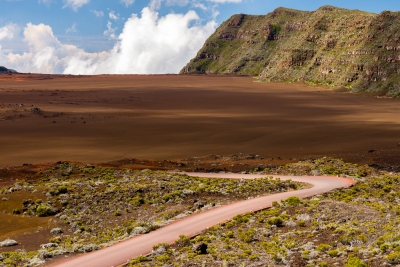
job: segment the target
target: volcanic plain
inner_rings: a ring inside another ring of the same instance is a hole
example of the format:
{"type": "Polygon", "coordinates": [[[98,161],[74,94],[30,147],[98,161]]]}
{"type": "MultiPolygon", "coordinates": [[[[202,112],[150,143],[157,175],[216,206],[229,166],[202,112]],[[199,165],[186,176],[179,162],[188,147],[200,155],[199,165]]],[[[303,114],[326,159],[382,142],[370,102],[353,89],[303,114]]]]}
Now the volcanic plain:
{"type": "Polygon", "coordinates": [[[343,159],[355,163],[395,166],[400,160],[400,106],[398,100],[369,95],[351,94],[341,89],[331,89],[323,87],[311,87],[303,84],[269,83],[254,82],[254,78],[246,76],[133,75],[75,76],[57,75],[5,74],[0,76],[0,167],[59,161],[75,161],[84,163],[107,162],[129,158],[152,159],[157,161],[177,159],[190,159],[212,154],[226,155],[249,154],[256,155],[265,164],[277,164],[327,156],[343,159]]]}

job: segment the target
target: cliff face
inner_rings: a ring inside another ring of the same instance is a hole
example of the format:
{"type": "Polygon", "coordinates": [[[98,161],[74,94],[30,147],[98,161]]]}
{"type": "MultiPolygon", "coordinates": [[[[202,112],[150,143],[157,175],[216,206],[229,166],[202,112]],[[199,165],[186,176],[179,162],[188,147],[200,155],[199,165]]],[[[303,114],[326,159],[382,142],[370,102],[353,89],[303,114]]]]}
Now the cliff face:
{"type": "Polygon", "coordinates": [[[333,86],[344,86],[354,91],[361,91],[380,92],[389,96],[400,96],[400,12],[393,12],[385,11],[378,15],[355,10],[348,10],[329,6],[325,6],[313,12],[300,11],[283,8],[279,8],[266,16],[235,15],[221,25],[207,41],[197,55],[182,69],[181,74],[201,73],[258,75],[260,81],[285,81],[289,82],[302,81],[313,84],[321,84],[333,86]]]}

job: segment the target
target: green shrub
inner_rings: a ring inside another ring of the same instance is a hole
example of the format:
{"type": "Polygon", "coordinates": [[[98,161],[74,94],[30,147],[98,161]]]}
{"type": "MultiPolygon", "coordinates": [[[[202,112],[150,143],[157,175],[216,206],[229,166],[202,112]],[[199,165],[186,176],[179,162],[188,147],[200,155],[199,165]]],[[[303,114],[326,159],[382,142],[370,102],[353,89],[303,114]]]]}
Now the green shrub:
{"type": "Polygon", "coordinates": [[[316,251],[324,252],[328,251],[330,248],[331,247],[327,244],[322,244],[324,243],[320,244],[319,244],[316,249],[318,250],[316,251]]]}
{"type": "Polygon", "coordinates": [[[382,244],[380,247],[380,250],[384,253],[388,251],[390,247],[389,246],[389,245],[385,243],[386,244],[382,244]]]}
{"type": "Polygon", "coordinates": [[[300,221],[298,221],[297,225],[301,227],[305,227],[306,226],[306,222],[302,220],[300,221]]]}
{"type": "Polygon", "coordinates": [[[398,251],[390,253],[387,257],[387,260],[392,264],[399,264],[400,262],[400,252],[396,252],[398,251]]]}
{"type": "Polygon", "coordinates": [[[54,213],[51,207],[50,207],[46,205],[39,205],[36,209],[36,216],[40,217],[44,217],[52,215],[54,215],[54,213]]]}
{"type": "Polygon", "coordinates": [[[331,250],[327,252],[328,255],[332,257],[337,257],[339,253],[337,250],[331,250]]]}
{"type": "Polygon", "coordinates": [[[284,220],[280,217],[274,216],[276,217],[269,218],[267,221],[268,224],[277,226],[278,227],[282,227],[283,225],[284,220]]]}
{"type": "Polygon", "coordinates": [[[302,203],[301,199],[295,196],[292,196],[287,199],[282,201],[282,203],[286,205],[287,206],[297,206],[301,204],[302,204],[302,203]]]}
{"type": "Polygon", "coordinates": [[[245,232],[240,232],[239,235],[240,240],[242,240],[244,242],[249,243],[254,240],[253,239],[255,234],[255,230],[252,228],[245,232]]]}
{"type": "Polygon", "coordinates": [[[348,259],[345,264],[345,267],[368,267],[368,265],[363,262],[359,258],[352,254],[350,255],[349,255],[348,259]]]}
{"type": "Polygon", "coordinates": [[[185,235],[180,235],[178,240],[174,243],[179,247],[181,248],[184,247],[189,246],[191,244],[190,237],[185,235]]]}
{"type": "Polygon", "coordinates": [[[136,264],[144,262],[151,261],[146,257],[144,256],[140,256],[135,258],[131,261],[130,260],[130,265],[128,266],[134,266],[134,264],[136,264]]]}
{"type": "Polygon", "coordinates": [[[241,223],[247,223],[249,220],[250,219],[246,216],[244,216],[240,214],[238,215],[237,215],[234,217],[233,218],[234,221],[241,223]]]}
{"type": "Polygon", "coordinates": [[[225,236],[229,238],[233,238],[234,237],[234,233],[235,232],[229,231],[225,233],[225,236]]]}

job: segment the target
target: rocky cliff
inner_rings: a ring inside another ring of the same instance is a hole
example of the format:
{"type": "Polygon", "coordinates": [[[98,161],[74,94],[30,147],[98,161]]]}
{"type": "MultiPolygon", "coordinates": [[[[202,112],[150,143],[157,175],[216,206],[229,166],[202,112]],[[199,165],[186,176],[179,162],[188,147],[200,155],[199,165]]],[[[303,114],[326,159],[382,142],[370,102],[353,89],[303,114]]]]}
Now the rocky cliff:
{"type": "Polygon", "coordinates": [[[315,11],[311,12],[280,8],[264,16],[245,15],[243,14],[235,15],[223,23],[207,41],[198,53],[182,70],[181,74],[204,73],[257,75],[260,81],[285,81],[289,82],[302,81],[312,84],[317,84],[333,86],[342,86],[354,91],[361,91],[378,92],[384,95],[400,97],[400,12],[393,12],[385,11],[380,14],[369,13],[356,10],[349,10],[328,6],[324,6],[315,11]]]}

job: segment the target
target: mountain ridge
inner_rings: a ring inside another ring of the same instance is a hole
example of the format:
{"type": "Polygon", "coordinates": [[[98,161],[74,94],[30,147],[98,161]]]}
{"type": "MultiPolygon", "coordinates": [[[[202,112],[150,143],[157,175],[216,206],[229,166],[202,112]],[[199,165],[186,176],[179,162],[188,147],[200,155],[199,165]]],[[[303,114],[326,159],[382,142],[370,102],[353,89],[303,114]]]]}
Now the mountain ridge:
{"type": "Polygon", "coordinates": [[[400,12],[384,11],[380,14],[370,13],[358,10],[352,10],[331,6],[323,6],[315,11],[303,11],[281,7],[266,15],[252,15],[240,14],[234,15],[222,24],[208,39],[194,58],[181,70],[180,74],[241,74],[258,76],[258,81],[276,81],[295,82],[299,81],[317,85],[327,85],[332,87],[343,86],[355,92],[362,91],[372,92],[393,97],[400,97],[400,12]]]}
{"type": "Polygon", "coordinates": [[[0,73],[16,73],[18,72],[12,69],[9,69],[3,66],[0,66],[0,73]]]}

